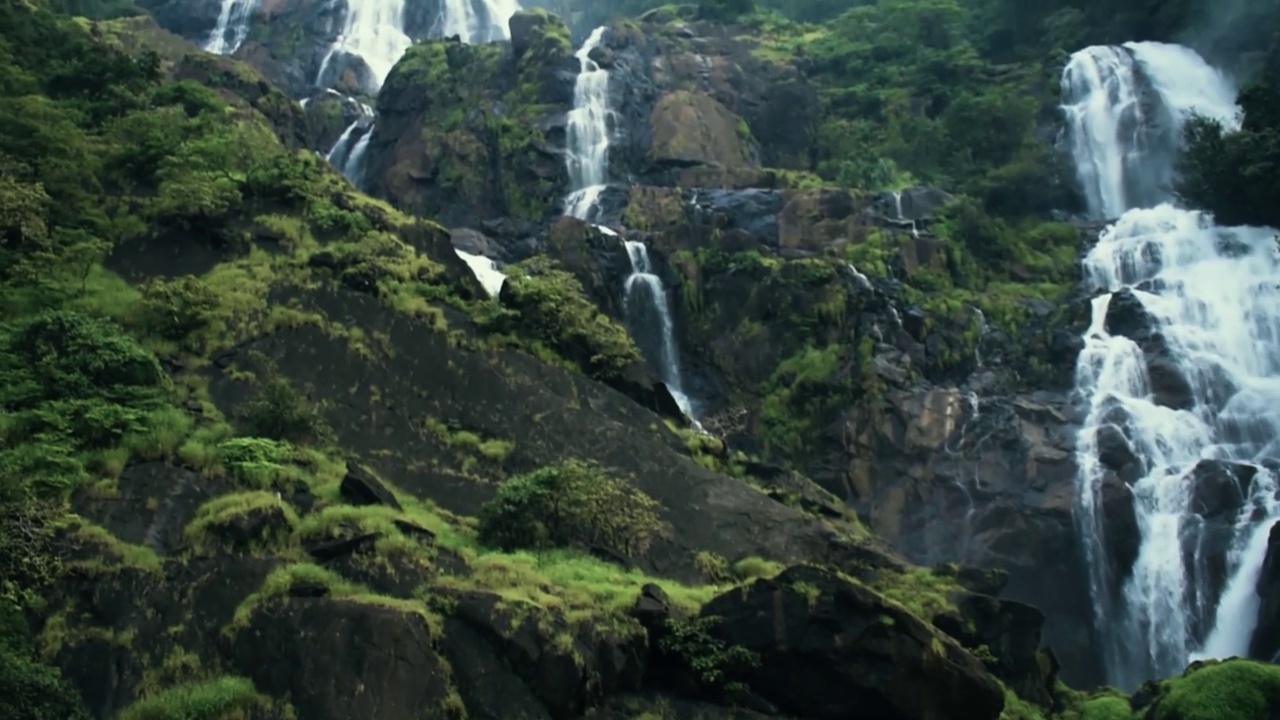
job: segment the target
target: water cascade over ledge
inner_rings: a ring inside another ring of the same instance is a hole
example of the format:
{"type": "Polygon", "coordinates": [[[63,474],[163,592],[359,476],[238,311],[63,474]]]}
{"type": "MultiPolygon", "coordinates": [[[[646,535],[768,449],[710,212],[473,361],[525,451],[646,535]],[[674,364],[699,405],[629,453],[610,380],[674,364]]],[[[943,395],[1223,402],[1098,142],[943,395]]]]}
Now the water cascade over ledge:
{"type": "Polygon", "coordinates": [[[1076,390],[1087,414],[1078,439],[1079,487],[1077,518],[1089,570],[1096,620],[1109,682],[1130,691],[1146,680],[1180,674],[1192,658],[1247,655],[1259,605],[1255,587],[1270,529],[1280,515],[1275,468],[1280,468],[1280,260],[1273,229],[1216,227],[1205,215],[1173,206],[1169,193],[1182,125],[1192,111],[1234,123],[1234,90],[1229,81],[1186,47],[1134,42],[1122,47],[1091,47],[1076,53],[1063,73],[1062,90],[1077,171],[1095,218],[1117,218],[1084,259],[1085,284],[1097,293],[1076,374],[1076,390]]]}
{"type": "Polygon", "coordinates": [[[214,28],[209,37],[202,47],[205,51],[216,54],[227,55],[235,52],[248,36],[250,20],[257,5],[257,0],[222,0],[220,11],[214,28]]]}
{"type": "Polygon", "coordinates": [[[441,4],[441,13],[435,24],[432,35],[446,38],[457,36],[463,43],[472,44],[493,42],[510,39],[509,20],[522,8],[518,0],[443,0],[441,4]]]}
{"type": "Polygon", "coordinates": [[[575,54],[580,64],[580,71],[575,83],[573,107],[568,115],[566,163],[570,180],[570,193],[565,202],[565,214],[590,222],[598,199],[607,182],[608,156],[610,141],[609,114],[609,73],[590,58],[591,52],[602,44],[606,27],[601,26],[595,29],[575,54]]]}
{"type": "Polygon", "coordinates": [[[652,272],[647,247],[640,242],[624,241],[632,271],[624,283],[624,301],[632,331],[643,348],[655,348],[658,353],[648,353],[650,362],[655,366],[661,379],[685,415],[696,422],[693,405],[684,391],[673,325],[665,289],[660,277],[652,272]]]}

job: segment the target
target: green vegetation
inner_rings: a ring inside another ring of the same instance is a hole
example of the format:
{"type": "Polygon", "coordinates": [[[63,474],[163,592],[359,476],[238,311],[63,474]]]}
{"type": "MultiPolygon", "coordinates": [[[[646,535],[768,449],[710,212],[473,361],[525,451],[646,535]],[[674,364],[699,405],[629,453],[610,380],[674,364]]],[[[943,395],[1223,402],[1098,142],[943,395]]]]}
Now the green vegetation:
{"type": "Polygon", "coordinates": [[[617,379],[631,365],[641,360],[640,352],[625,328],[601,312],[586,296],[581,284],[573,275],[545,257],[536,257],[521,265],[530,274],[510,276],[504,289],[503,304],[516,312],[498,315],[488,323],[489,329],[501,334],[523,338],[535,348],[543,348],[542,356],[563,358],[589,377],[605,380],[617,379]]]}
{"type": "MultiPolygon", "coordinates": [[[[86,720],[89,716],[77,692],[62,679],[58,672],[38,662],[34,645],[20,607],[7,599],[0,598],[0,717],[30,720],[86,720]]],[[[11,576],[5,575],[8,583],[11,576]]]]}
{"type": "Polygon", "coordinates": [[[131,705],[120,713],[119,720],[224,720],[235,717],[245,717],[256,711],[278,710],[276,716],[282,719],[295,717],[291,710],[280,711],[272,700],[258,693],[250,680],[237,677],[223,677],[213,680],[170,688],[152,697],[143,699],[131,705]]]}
{"type": "Polygon", "coordinates": [[[760,662],[757,654],[743,647],[727,644],[712,635],[711,630],[724,619],[713,615],[685,620],[671,620],[666,623],[667,632],[659,642],[660,649],[678,658],[689,669],[703,691],[732,691],[735,687],[742,688],[742,676],[760,662]]]}
{"type": "Polygon", "coordinates": [[[1243,660],[1229,660],[1191,669],[1181,677],[1163,682],[1162,695],[1156,702],[1155,720],[1242,720],[1266,716],[1271,709],[1280,706],[1280,667],[1243,660]]]}
{"type": "Polygon", "coordinates": [[[642,556],[653,540],[666,534],[667,529],[659,514],[660,507],[657,502],[624,480],[613,476],[598,466],[576,460],[568,461],[509,479],[501,486],[496,497],[485,506],[480,514],[479,535],[481,542],[505,550],[528,549],[537,550],[567,546],[601,547],[626,556],[642,556]]]}
{"type": "Polygon", "coordinates": [[[1176,190],[1185,202],[1213,213],[1217,221],[1224,224],[1280,227],[1280,212],[1274,200],[1280,193],[1280,119],[1280,67],[1270,84],[1258,84],[1245,88],[1237,97],[1244,115],[1240,130],[1228,131],[1216,119],[1196,117],[1184,127],[1186,149],[1180,160],[1181,178],[1176,190]]]}

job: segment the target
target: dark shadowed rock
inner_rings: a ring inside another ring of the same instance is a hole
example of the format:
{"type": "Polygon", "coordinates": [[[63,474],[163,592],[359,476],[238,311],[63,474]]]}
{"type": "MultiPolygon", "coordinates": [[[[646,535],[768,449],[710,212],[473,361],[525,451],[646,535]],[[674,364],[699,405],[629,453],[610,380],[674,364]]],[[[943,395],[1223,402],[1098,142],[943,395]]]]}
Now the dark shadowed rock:
{"type": "Polygon", "coordinates": [[[1201,460],[1191,472],[1192,494],[1190,509],[1203,517],[1233,522],[1246,500],[1252,493],[1253,484],[1258,471],[1257,466],[1218,460],[1201,460]]]}
{"type": "Polygon", "coordinates": [[[957,611],[934,617],[933,624],[968,648],[975,649],[985,646],[993,659],[984,662],[989,670],[1003,681],[1020,696],[1043,707],[1053,707],[1053,691],[1056,675],[1055,663],[1045,663],[1040,651],[1041,633],[1045,620],[1044,614],[1034,607],[1014,601],[1002,600],[983,594],[968,594],[956,599],[957,611]]]}
{"type": "Polygon", "coordinates": [[[818,720],[841,720],[852,717],[882,718],[889,720],[995,720],[1005,704],[1002,689],[977,660],[948,637],[866,587],[816,567],[793,567],[772,580],[761,580],[715,598],[703,608],[702,615],[724,618],[713,632],[725,641],[760,654],[759,666],[747,674],[751,690],[784,712],[818,720]]]}
{"type": "Polygon", "coordinates": [[[297,598],[263,607],[250,618],[248,626],[236,634],[230,648],[230,659],[237,672],[251,678],[259,689],[278,697],[290,697],[299,716],[316,720],[409,720],[456,717],[457,696],[450,691],[448,663],[436,652],[434,636],[423,615],[379,605],[324,598],[297,598]]]}
{"type": "Polygon", "coordinates": [[[1266,553],[1261,571],[1257,579],[1256,592],[1259,598],[1259,606],[1256,626],[1251,639],[1249,650],[1250,657],[1270,662],[1280,655],[1280,522],[1272,526],[1269,534],[1266,553]]]}
{"type": "Polygon", "coordinates": [[[307,546],[306,550],[319,562],[324,563],[362,551],[371,547],[381,537],[381,533],[366,533],[354,537],[318,542],[307,546]]]}
{"type": "MultiPolygon", "coordinates": [[[[525,683],[545,713],[558,720],[576,717],[609,694],[638,690],[642,678],[647,650],[645,634],[638,625],[627,628],[598,627],[589,622],[577,626],[540,607],[482,592],[450,593],[453,608],[444,643],[445,652],[451,659],[470,657],[460,679],[463,687],[481,688],[490,683],[485,675],[509,674],[525,683]],[[473,637],[485,638],[493,653],[487,657],[478,656],[468,641],[473,637]],[[465,625],[470,632],[460,630],[457,625],[465,625]]],[[[497,700],[469,691],[464,695],[489,704],[497,700]]]]}
{"type": "Polygon", "coordinates": [[[1149,338],[1157,326],[1157,322],[1134,293],[1129,288],[1123,288],[1112,295],[1104,321],[1105,330],[1111,335],[1126,337],[1140,344],[1149,338]]]}
{"type": "Polygon", "coordinates": [[[399,510],[403,509],[393,493],[379,480],[367,470],[355,464],[348,464],[347,471],[340,486],[340,491],[344,499],[351,504],[359,506],[372,505],[384,505],[399,510]]]}
{"type": "Polygon", "coordinates": [[[1098,428],[1096,440],[1097,444],[1099,461],[1105,466],[1117,472],[1122,472],[1132,464],[1137,462],[1137,457],[1134,453],[1126,436],[1121,428],[1113,424],[1108,424],[1098,428]]]}
{"type": "Polygon", "coordinates": [[[206,478],[191,470],[158,462],[149,462],[128,466],[117,481],[116,493],[106,498],[87,491],[78,492],[72,498],[72,510],[100,525],[125,542],[152,547],[162,554],[175,554],[187,544],[182,533],[201,505],[218,495],[233,490],[234,484],[224,478],[206,478]]]}
{"type": "Polygon", "coordinates": [[[1116,591],[1122,585],[1137,558],[1141,543],[1141,532],[1139,527],[1132,489],[1114,472],[1105,472],[1101,480],[1101,497],[1103,528],[1104,534],[1101,543],[1111,565],[1116,591]]]}
{"type": "Polygon", "coordinates": [[[644,627],[651,627],[667,619],[671,612],[670,599],[664,590],[659,586],[653,583],[649,583],[643,586],[632,607],[630,612],[644,627]]]}

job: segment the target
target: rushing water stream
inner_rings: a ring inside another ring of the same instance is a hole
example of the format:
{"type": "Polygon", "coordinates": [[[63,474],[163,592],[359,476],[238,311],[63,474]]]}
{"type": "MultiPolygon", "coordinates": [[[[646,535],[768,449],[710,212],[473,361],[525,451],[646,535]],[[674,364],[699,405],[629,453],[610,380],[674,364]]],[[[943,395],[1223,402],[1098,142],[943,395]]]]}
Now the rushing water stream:
{"type": "Polygon", "coordinates": [[[1258,610],[1254,587],[1266,548],[1266,534],[1277,517],[1276,479],[1265,466],[1280,457],[1280,266],[1273,230],[1217,227],[1205,215],[1175,207],[1169,194],[1182,124],[1192,111],[1234,124],[1236,113],[1233,84],[1186,47],[1134,42],[1122,47],[1090,47],[1075,54],[1063,74],[1062,91],[1077,171],[1095,218],[1117,218],[1084,259],[1085,283],[1098,293],[1077,368],[1077,391],[1088,412],[1077,443],[1080,487],[1077,517],[1090,570],[1096,617],[1110,682],[1130,691],[1147,679],[1179,674],[1193,657],[1246,655],[1258,610]],[[1121,531],[1107,503],[1132,503],[1140,545],[1131,563],[1119,562],[1107,536],[1121,531]],[[1236,501],[1216,516],[1204,499],[1214,493],[1206,466],[1234,475],[1236,501]],[[1107,495],[1107,487],[1127,487],[1119,501],[1107,495]],[[1133,457],[1118,468],[1116,457],[1133,457]]]}

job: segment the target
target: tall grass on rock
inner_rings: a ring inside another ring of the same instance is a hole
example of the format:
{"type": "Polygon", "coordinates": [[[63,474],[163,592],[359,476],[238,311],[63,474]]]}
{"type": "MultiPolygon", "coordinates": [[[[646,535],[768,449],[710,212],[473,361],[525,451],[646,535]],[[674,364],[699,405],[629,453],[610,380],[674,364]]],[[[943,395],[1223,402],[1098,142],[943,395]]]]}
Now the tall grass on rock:
{"type": "Polygon", "coordinates": [[[630,557],[644,554],[654,540],[667,534],[670,530],[660,517],[661,504],[623,479],[614,476],[596,464],[571,459],[508,480],[500,489],[496,497],[485,505],[480,515],[479,538],[483,544],[509,551],[521,549],[540,550],[573,546],[600,547],[630,557]]]}

